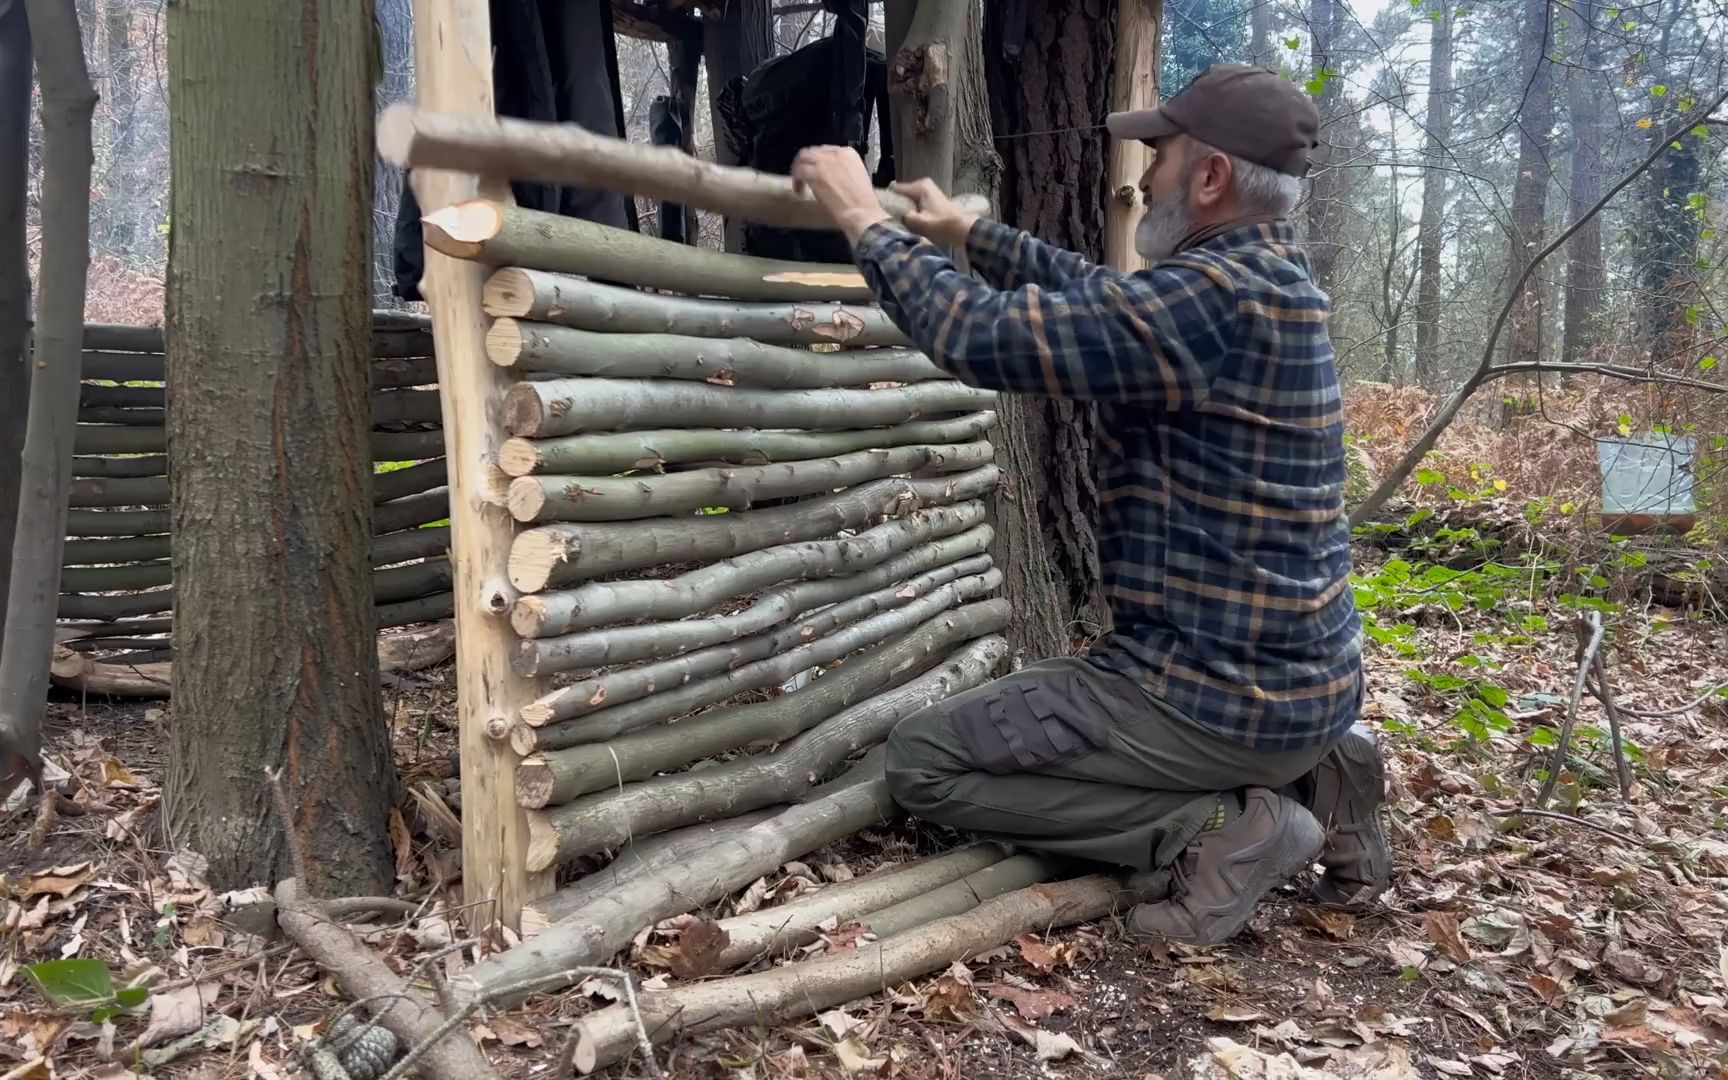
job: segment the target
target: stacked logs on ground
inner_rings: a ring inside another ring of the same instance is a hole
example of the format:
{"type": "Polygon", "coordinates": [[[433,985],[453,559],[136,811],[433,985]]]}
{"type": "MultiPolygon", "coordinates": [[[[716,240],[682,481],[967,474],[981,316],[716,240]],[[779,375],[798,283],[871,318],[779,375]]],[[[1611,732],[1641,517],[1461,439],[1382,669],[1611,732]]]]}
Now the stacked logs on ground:
{"type": "MultiPolygon", "coordinates": [[[[82,647],[98,651],[110,640],[123,641],[167,633],[172,602],[172,545],[169,530],[163,339],[161,327],[86,326],[84,367],[59,608],[62,623],[83,625],[82,647]]],[[[374,461],[412,464],[374,474],[374,594],[381,628],[450,617],[449,530],[439,524],[448,514],[441,414],[429,321],[420,317],[377,311],[373,325],[374,461]]]]}

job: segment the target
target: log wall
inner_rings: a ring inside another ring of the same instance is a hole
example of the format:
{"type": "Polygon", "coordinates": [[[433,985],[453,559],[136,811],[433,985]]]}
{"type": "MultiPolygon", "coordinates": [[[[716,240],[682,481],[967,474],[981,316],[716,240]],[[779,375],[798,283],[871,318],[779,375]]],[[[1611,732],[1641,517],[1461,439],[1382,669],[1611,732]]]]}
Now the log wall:
{"type": "Polygon", "coordinates": [[[493,266],[484,291],[487,358],[514,379],[495,416],[496,501],[517,523],[507,566],[515,596],[497,612],[517,635],[510,666],[539,689],[532,702],[488,724],[487,736],[512,751],[515,803],[527,812],[526,871],[541,874],[654,834],[801,800],[918,707],[991,678],[1007,653],[1000,569],[992,564],[988,504],[999,478],[988,436],[996,421],[994,395],[957,383],[909,345],[879,309],[850,299],[863,285],[852,267],[806,266],[766,278],[758,261],[707,252],[709,296],[661,292],[688,249],[496,206],[496,226],[509,245],[446,248],[493,266]],[[649,259],[621,262],[617,254],[648,243],[649,259]]]}
{"type": "MultiPolygon", "coordinates": [[[[62,641],[78,650],[164,654],[170,647],[172,586],[166,446],[163,333],[160,327],[87,325],[78,429],[59,608],[62,641]]],[[[372,375],[374,416],[373,443],[375,533],[373,553],[377,622],[384,629],[452,615],[443,436],[431,331],[426,319],[390,311],[374,314],[372,375]]]]}

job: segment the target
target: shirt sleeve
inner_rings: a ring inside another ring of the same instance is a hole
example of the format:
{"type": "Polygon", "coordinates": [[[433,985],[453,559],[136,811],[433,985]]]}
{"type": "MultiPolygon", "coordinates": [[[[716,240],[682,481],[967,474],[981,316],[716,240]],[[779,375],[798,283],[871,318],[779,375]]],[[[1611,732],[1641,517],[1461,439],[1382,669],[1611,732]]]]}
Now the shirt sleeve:
{"type": "Polygon", "coordinates": [[[968,234],[965,251],[971,269],[983,282],[1000,289],[1015,289],[1031,283],[1049,289],[1065,288],[1093,274],[1115,272],[1089,261],[1079,254],[1036,239],[1029,232],[981,217],[975,221],[968,234]]]}
{"type": "Polygon", "coordinates": [[[897,225],[879,222],[865,231],[856,248],[857,263],[894,323],[939,366],[969,384],[1002,392],[1141,403],[1171,411],[1192,407],[1205,399],[1214,375],[1234,345],[1237,304],[1231,275],[1202,256],[1165,262],[1139,274],[1123,275],[1100,267],[1056,289],[1029,283],[1010,289],[996,289],[958,270],[941,250],[897,225]]]}

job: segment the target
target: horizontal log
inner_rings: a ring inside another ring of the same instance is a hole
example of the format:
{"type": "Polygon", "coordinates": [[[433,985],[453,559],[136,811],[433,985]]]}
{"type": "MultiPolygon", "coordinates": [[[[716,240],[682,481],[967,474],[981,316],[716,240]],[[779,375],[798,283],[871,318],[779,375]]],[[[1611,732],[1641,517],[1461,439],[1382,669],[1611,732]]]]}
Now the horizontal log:
{"type": "Polygon", "coordinates": [[[617,521],[680,515],[715,507],[741,512],[767,500],[786,499],[852,487],[868,481],[925,470],[954,472],[974,469],[991,461],[994,451],[991,442],[980,440],[966,444],[934,446],[919,445],[861,451],[836,457],[758,466],[725,466],[660,475],[622,478],[545,476],[518,477],[509,484],[506,506],[517,520],[528,523],[556,521],[617,521]]]}
{"type": "MultiPolygon", "coordinates": [[[[373,311],[372,330],[375,356],[432,356],[430,318],[405,312],[373,311]]],[[[85,325],[83,343],[84,350],[163,355],[165,351],[163,328],[159,326],[141,326],[91,323],[85,325]]]]}
{"type": "MultiPolygon", "coordinates": [[[[79,455],[158,454],[165,452],[167,440],[165,428],[159,427],[139,427],[120,425],[100,425],[79,423],[75,435],[75,453],[79,455]]],[[[377,461],[419,460],[444,455],[444,442],[442,432],[438,430],[399,432],[374,432],[371,436],[372,458],[377,461]]]]}
{"type": "Polygon", "coordinates": [[[451,590],[453,582],[451,566],[447,558],[434,558],[380,569],[373,571],[374,604],[380,605],[407,601],[451,590]]]}
{"type": "Polygon", "coordinates": [[[510,438],[499,448],[498,467],[511,477],[545,474],[610,475],[631,470],[657,470],[666,465],[711,462],[739,465],[756,465],[828,457],[869,449],[918,444],[961,443],[981,438],[996,425],[996,413],[985,410],[948,420],[921,420],[895,426],[836,432],[763,431],[752,429],[665,429],[649,431],[585,434],[544,439],[510,438]]]}
{"type": "Polygon", "coordinates": [[[68,492],[68,506],[77,508],[100,507],[150,507],[166,505],[169,500],[169,484],[166,476],[108,479],[74,478],[68,492]]]}
{"type": "MultiPolygon", "coordinates": [[[[448,595],[453,580],[447,559],[438,558],[373,571],[374,602],[379,607],[424,599],[436,595],[448,595]]],[[[61,593],[58,600],[58,614],[61,619],[119,619],[171,611],[173,603],[172,587],[129,594],[104,595],[80,593],[61,593]]],[[[133,571],[132,566],[73,570],[69,573],[84,575],[113,571],[133,571]]],[[[405,621],[423,621],[447,615],[430,614],[405,621]]],[[[150,564],[166,571],[167,564],[150,564]]]]}
{"type": "Polygon", "coordinates": [[[413,465],[374,474],[372,480],[374,503],[384,503],[444,487],[447,483],[447,463],[442,457],[420,462],[413,465]]]}
{"type": "Polygon", "coordinates": [[[165,412],[163,408],[130,408],[80,405],[77,416],[79,424],[102,424],[138,427],[162,427],[165,423],[165,412]]]}
{"type": "MultiPolygon", "coordinates": [[[[68,537],[137,537],[165,533],[169,528],[169,512],[165,509],[121,510],[108,509],[73,509],[68,512],[67,533],[68,537]]],[[[439,488],[419,494],[382,503],[374,507],[374,532],[381,534],[441,520],[448,516],[448,489],[439,488]]]]}
{"type": "Polygon", "coordinates": [[[372,394],[371,403],[374,425],[383,425],[393,423],[441,423],[442,415],[439,393],[436,389],[393,389],[372,394]]]}
{"type": "MultiPolygon", "coordinates": [[[[170,558],[172,537],[165,535],[94,539],[69,539],[65,543],[62,565],[70,567],[90,566],[111,567],[170,558]]],[[[445,553],[449,546],[449,527],[413,528],[374,537],[372,543],[372,565],[378,566],[445,553]]],[[[106,591],[105,588],[74,589],[66,585],[63,577],[62,588],[68,591],[106,591]]],[[[143,586],[116,586],[122,588],[143,586]]]]}
{"type": "Polygon", "coordinates": [[[1052,856],[1027,853],[1015,855],[923,894],[907,898],[862,916],[858,921],[866,925],[877,939],[886,940],[935,920],[961,914],[992,898],[1057,877],[1064,868],[1065,860],[1052,856]]]}
{"type": "Polygon", "coordinates": [[[161,699],[169,696],[171,687],[171,664],[167,662],[116,662],[87,656],[56,644],[53,651],[50,669],[50,680],[53,685],[91,695],[140,699],[161,699]]]}
{"type": "Polygon", "coordinates": [[[909,345],[909,341],[880,308],[872,304],[720,301],[646,292],[569,275],[519,268],[504,268],[494,272],[484,288],[484,305],[488,314],[618,334],[671,334],[697,338],[743,338],[774,345],[842,344],[854,348],[909,345]]]}
{"type": "Polygon", "coordinates": [[[947,885],[1004,860],[1005,848],[986,841],[826,886],[790,902],[717,921],[726,938],[713,966],[715,971],[725,971],[766,958],[781,958],[792,950],[819,940],[819,927],[844,925],[866,915],[947,885]]]}
{"type": "MultiPolygon", "coordinates": [[[[437,384],[436,362],[431,353],[431,341],[428,335],[424,343],[380,353],[374,358],[370,373],[373,390],[403,387],[428,386],[437,384]]],[[[161,354],[85,351],[82,359],[81,376],[85,381],[98,380],[122,383],[141,382],[162,384],[165,376],[165,360],[161,354]]]]}
{"type": "Polygon", "coordinates": [[[608,524],[552,524],[522,531],[513,542],[509,562],[510,580],[520,591],[533,592],[621,571],[685,562],[708,562],[782,543],[810,540],[866,525],[881,515],[906,513],[924,505],[942,505],[978,498],[995,489],[1001,474],[994,464],[964,474],[915,480],[896,478],[865,484],[838,494],[744,513],[608,524]]]}
{"type": "MultiPolygon", "coordinates": [[[[963,647],[930,673],[833,716],[772,754],[732,761],[695,772],[626,786],[622,792],[597,794],[551,810],[530,812],[527,863],[531,871],[544,870],[630,840],[675,827],[747,811],[797,798],[852,753],[880,743],[900,720],[928,705],[988,681],[1008,653],[1005,639],[992,633],[963,647]]],[[[967,608],[946,617],[958,620],[967,618],[967,608]]]]}
{"type": "MultiPolygon", "coordinates": [[[[110,386],[84,382],[80,386],[80,423],[163,424],[166,390],[159,386],[110,386]]],[[[401,423],[436,423],[442,419],[437,390],[413,389],[398,389],[375,392],[371,398],[374,424],[401,423]]],[[[408,364],[410,361],[390,361],[391,364],[408,364]]]]}
{"type": "Polygon", "coordinates": [[[172,588],[148,592],[119,595],[60,594],[57,603],[58,616],[62,619],[91,619],[116,620],[171,611],[173,602],[172,588]]]}
{"type": "MultiPolygon", "coordinates": [[[[551,695],[523,707],[522,725],[541,728],[533,742],[548,749],[559,749],[585,742],[600,742],[731,699],[738,693],[780,685],[799,673],[843,659],[852,653],[913,629],[930,612],[940,612],[960,598],[987,594],[999,587],[1002,572],[994,567],[982,575],[951,584],[903,608],[872,616],[784,653],[749,663],[717,676],[665,689],[651,696],[564,719],[559,710],[576,707],[576,702],[547,700],[551,695]]],[[[957,614],[989,632],[1006,625],[1006,600],[994,599],[962,607],[957,614]]]]}
{"type": "Polygon", "coordinates": [[[487,335],[487,352],[494,364],[522,372],[621,378],[668,378],[730,386],[790,389],[861,387],[883,382],[914,382],[952,378],[920,352],[909,348],[889,348],[820,353],[793,347],[764,344],[742,338],[703,338],[654,333],[606,333],[505,318],[495,320],[487,335]]]}
{"type": "MultiPolygon", "coordinates": [[[[811,193],[796,186],[790,177],[707,161],[676,148],[649,145],[595,132],[574,123],[549,123],[503,116],[433,112],[402,103],[386,107],[377,120],[376,142],[381,157],[405,169],[420,168],[477,171],[488,175],[572,185],[647,199],[673,201],[689,207],[769,225],[810,229],[836,229],[836,222],[811,193]]],[[[908,197],[880,188],[875,198],[887,213],[899,219],[916,208],[908,197]]],[[[956,195],[953,200],[972,214],[989,213],[989,201],[976,195],[956,195]]]]}
{"type": "Polygon", "coordinates": [[[574,274],[684,294],[762,301],[871,302],[874,296],[855,265],[818,264],[757,258],[693,247],[572,217],[524,209],[487,200],[475,200],[435,211],[422,218],[426,245],[448,256],[498,265],[574,274]]]}
{"type": "Polygon", "coordinates": [[[437,489],[428,492],[378,504],[373,507],[373,531],[375,535],[381,535],[445,520],[448,516],[448,489],[437,489]]]}
{"type": "Polygon", "coordinates": [[[143,618],[118,621],[101,620],[95,621],[60,621],[56,628],[56,642],[65,642],[87,638],[105,636],[167,634],[171,629],[171,618],[143,618]]]}
{"type": "MultiPolygon", "coordinates": [[[[1030,887],[993,898],[962,914],[936,920],[904,935],[800,963],[727,979],[694,983],[667,990],[646,992],[639,996],[640,1025],[656,1043],[734,1027],[782,1025],[908,982],[1004,945],[1022,933],[1039,933],[1109,915],[1120,899],[1120,884],[1108,876],[1096,875],[1030,887]]],[[[584,1015],[572,1031],[577,1072],[585,1075],[624,1059],[638,1045],[638,1015],[619,1004],[584,1015]]]]}
{"type": "Polygon", "coordinates": [[[81,410],[91,407],[130,408],[147,408],[159,410],[165,408],[165,389],[160,386],[102,385],[86,381],[79,384],[79,405],[81,410]]]}
{"type": "Polygon", "coordinates": [[[154,588],[170,584],[172,579],[171,561],[164,559],[120,565],[62,569],[58,588],[64,593],[113,592],[154,588]]]}
{"type": "Polygon", "coordinates": [[[452,592],[441,592],[399,602],[374,605],[374,626],[379,629],[393,628],[454,618],[454,600],[452,592]]]}
{"type": "Polygon", "coordinates": [[[722,387],[690,382],[581,378],[517,383],[506,395],[501,422],[510,435],[529,437],[568,435],[583,432],[685,426],[698,417],[703,427],[799,428],[832,431],[885,426],[943,414],[972,412],[993,407],[996,393],[947,380],[886,389],[764,390],[722,387]]]}
{"type": "MultiPolygon", "coordinates": [[[[851,567],[846,574],[784,586],[761,595],[743,610],[701,617],[642,623],[520,641],[512,664],[519,674],[534,676],[670,656],[763,631],[795,615],[918,574],[934,566],[947,565],[985,552],[993,535],[992,527],[980,524],[964,532],[905,551],[922,536],[908,539],[893,549],[905,552],[876,566],[851,567]]],[[[585,625],[597,625],[614,620],[588,610],[583,612],[585,625]]],[[[703,594],[688,589],[679,609],[703,594]]],[[[627,597],[631,607],[613,610],[637,610],[636,601],[627,597]]],[[[676,579],[653,584],[675,587],[676,579]]],[[[731,592],[732,585],[721,585],[716,591],[731,592]]],[[[631,616],[635,618],[657,618],[661,616],[631,616]]]]}
{"type": "Polygon", "coordinates": [[[592,792],[609,790],[738,749],[781,744],[838,712],[884,690],[897,686],[923,672],[933,657],[944,655],[963,642],[969,624],[947,619],[933,619],[909,633],[879,645],[810,681],[798,690],[763,701],[713,709],[675,723],[627,733],[607,741],[548,750],[525,757],[516,772],[518,800],[532,809],[567,802],[592,792]]]}
{"type": "MultiPolygon", "coordinates": [[[[987,554],[970,567],[979,573],[958,580],[948,567],[931,570],[905,582],[853,596],[767,633],[658,661],[586,678],[540,697],[520,711],[523,721],[533,726],[595,714],[655,695],[662,688],[684,687],[721,672],[737,672],[770,661],[788,671],[777,682],[825,661],[801,664],[798,650],[821,641],[839,628],[846,628],[866,646],[897,632],[906,631],[954,605],[982,597],[1000,584],[1000,573],[991,571],[987,554]]],[[[820,649],[825,655],[841,645],[832,642],[820,649]]],[[[768,669],[756,669],[748,677],[762,678],[768,669]]]]}
{"type": "MultiPolygon", "coordinates": [[[[925,541],[949,536],[977,526],[986,516],[982,502],[970,501],[950,506],[923,508],[851,536],[774,546],[719,561],[667,579],[634,579],[587,583],[569,591],[535,594],[519,598],[512,612],[512,625],[524,638],[545,638],[622,621],[680,619],[719,607],[727,601],[785,582],[813,578],[851,578],[925,541]]],[[[919,560],[952,552],[955,559],[982,551],[971,539],[922,552],[919,560]]],[[[758,615],[720,615],[726,626],[746,625],[778,608],[778,603],[758,615]]],[[[826,587],[817,585],[787,595],[783,604],[802,602],[805,596],[826,595],[826,587]]],[[[635,632],[635,627],[621,627],[605,631],[610,634],[635,632]]],[[[936,563],[929,562],[903,573],[916,573],[936,563]]],[[[815,603],[786,611],[788,615],[813,607],[815,603]]],[[[890,566],[906,565],[906,560],[894,559],[890,566]]],[[[680,625],[700,626],[700,620],[680,625]]]]}
{"type": "Polygon", "coordinates": [[[78,457],[73,459],[73,476],[97,479],[114,479],[165,476],[167,471],[167,458],[162,455],[142,455],[126,457],[78,457]]]}

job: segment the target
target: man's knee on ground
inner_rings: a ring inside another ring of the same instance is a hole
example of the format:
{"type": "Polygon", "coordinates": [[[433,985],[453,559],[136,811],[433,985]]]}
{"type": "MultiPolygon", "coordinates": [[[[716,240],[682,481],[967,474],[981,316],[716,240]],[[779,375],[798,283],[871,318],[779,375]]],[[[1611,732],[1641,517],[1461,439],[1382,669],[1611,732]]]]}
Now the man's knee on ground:
{"type": "Polygon", "coordinates": [[[942,749],[934,729],[945,724],[946,719],[939,709],[931,705],[901,720],[890,734],[885,744],[885,772],[891,795],[902,808],[917,816],[935,819],[934,809],[940,806],[957,772],[951,755],[942,749]]]}

